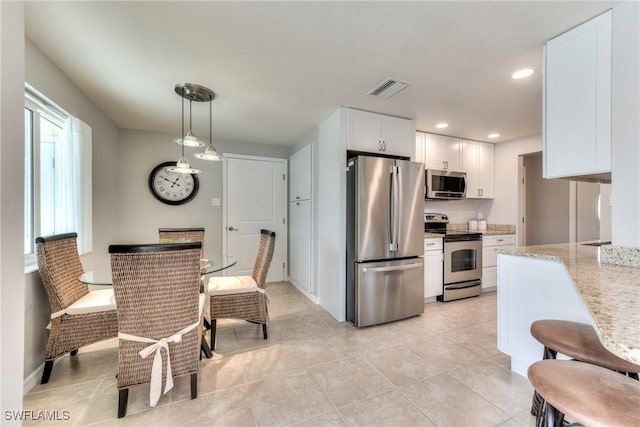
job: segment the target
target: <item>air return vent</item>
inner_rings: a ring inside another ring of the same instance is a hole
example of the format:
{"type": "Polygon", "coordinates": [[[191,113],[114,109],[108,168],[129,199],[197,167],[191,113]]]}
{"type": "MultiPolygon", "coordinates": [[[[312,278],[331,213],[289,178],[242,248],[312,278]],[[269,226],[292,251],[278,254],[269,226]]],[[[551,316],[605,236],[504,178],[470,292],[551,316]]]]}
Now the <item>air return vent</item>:
{"type": "Polygon", "coordinates": [[[374,88],[367,93],[384,99],[388,99],[402,90],[408,86],[408,83],[403,81],[388,78],[379,84],[374,88]]]}

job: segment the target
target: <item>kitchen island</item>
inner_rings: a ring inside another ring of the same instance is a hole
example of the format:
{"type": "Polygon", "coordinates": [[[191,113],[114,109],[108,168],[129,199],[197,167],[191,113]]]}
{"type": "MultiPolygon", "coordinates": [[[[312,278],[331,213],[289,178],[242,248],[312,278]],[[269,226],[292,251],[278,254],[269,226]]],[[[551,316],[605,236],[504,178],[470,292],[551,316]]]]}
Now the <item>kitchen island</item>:
{"type": "Polygon", "coordinates": [[[597,247],[576,243],[524,247],[501,250],[498,256],[498,349],[511,356],[511,370],[525,376],[529,365],[542,358],[543,346],[530,336],[529,328],[532,322],[539,319],[561,319],[591,324],[595,329],[602,343],[608,350],[629,361],[640,364],[640,266],[638,262],[640,250],[633,248],[597,247]]]}

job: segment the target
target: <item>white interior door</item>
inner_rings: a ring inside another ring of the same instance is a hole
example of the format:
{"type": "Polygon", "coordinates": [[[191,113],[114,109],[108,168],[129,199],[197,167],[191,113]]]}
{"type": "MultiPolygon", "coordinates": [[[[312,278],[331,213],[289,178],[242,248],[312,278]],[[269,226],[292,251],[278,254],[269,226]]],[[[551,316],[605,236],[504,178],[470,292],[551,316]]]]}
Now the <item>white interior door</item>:
{"type": "Polygon", "coordinates": [[[235,257],[238,261],[235,266],[224,271],[227,276],[242,275],[251,275],[259,246],[261,228],[276,232],[275,250],[267,279],[270,282],[285,280],[285,262],[287,250],[286,219],[286,159],[281,159],[231,155],[226,157],[225,194],[226,217],[224,222],[225,250],[226,254],[235,257]]]}

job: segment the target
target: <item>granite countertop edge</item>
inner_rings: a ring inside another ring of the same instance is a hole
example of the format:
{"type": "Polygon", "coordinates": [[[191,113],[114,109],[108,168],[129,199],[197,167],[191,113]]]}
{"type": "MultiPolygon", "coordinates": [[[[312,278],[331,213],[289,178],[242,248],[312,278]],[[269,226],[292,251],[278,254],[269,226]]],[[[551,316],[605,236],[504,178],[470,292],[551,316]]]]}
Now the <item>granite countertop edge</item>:
{"type": "MultiPolygon", "coordinates": [[[[608,250],[607,248],[588,246],[578,243],[531,246],[497,250],[498,254],[510,255],[563,263],[564,266],[583,302],[591,314],[597,326],[596,331],[603,346],[613,353],[634,363],[640,364],[640,265],[626,265],[624,260],[617,264],[602,262],[602,254],[608,250]]],[[[629,248],[634,254],[637,248],[629,248]]]]}

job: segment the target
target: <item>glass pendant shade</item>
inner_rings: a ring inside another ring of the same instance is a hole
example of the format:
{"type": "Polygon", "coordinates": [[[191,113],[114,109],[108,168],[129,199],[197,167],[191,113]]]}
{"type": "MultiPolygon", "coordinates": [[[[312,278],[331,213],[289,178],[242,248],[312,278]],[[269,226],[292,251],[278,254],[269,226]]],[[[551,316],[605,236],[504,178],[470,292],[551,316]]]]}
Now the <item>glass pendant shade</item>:
{"type": "Polygon", "coordinates": [[[200,153],[194,153],[194,157],[198,158],[199,159],[211,161],[221,161],[222,157],[218,154],[214,146],[212,145],[208,145],[204,152],[200,153]]]}
{"type": "Polygon", "coordinates": [[[182,144],[187,147],[203,147],[207,144],[200,140],[199,140],[195,134],[191,131],[190,131],[183,137],[185,138],[179,138],[174,141],[178,144],[182,144]]]}
{"type": "Polygon", "coordinates": [[[177,160],[176,166],[171,166],[164,169],[168,172],[175,173],[181,173],[196,174],[201,172],[201,170],[197,169],[191,167],[186,157],[182,156],[177,160]]]}

